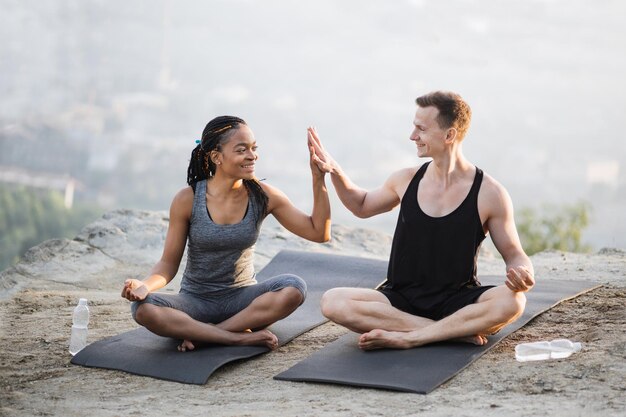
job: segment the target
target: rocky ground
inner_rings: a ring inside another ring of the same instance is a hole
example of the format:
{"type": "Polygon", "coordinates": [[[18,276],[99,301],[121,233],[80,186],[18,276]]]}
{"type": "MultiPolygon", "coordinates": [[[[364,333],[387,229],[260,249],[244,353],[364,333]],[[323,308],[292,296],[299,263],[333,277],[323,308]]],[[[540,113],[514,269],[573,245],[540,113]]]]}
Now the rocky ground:
{"type": "MultiPolygon", "coordinates": [[[[125,277],[142,277],[160,255],[167,221],[165,212],[114,211],[85,228],[74,240],[52,240],[30,250],[22,262],[0,274],[0,416],[57,415],[61,416],[176,415],[246,416],[269,415],[318,416],[371,416],[382,415],[469,416],[504,415],[527,416],[623,416],[626,412],[626,252],[608,248],[593,254],[546,252],[533,256],[537,279],[587,280],[602,286],[553,308],[507,338],[452,379],[428,395],[408,394],[388,391],[321,384],[276,381],[271,378],[342,335],[346,331],[332,324],[325,324],[273,352],[250,360],[227,365],[215,373],[204,386],[179,384],[113,371],[72,366],[67,348],[73,307],[81,296],[89,299],[92,318],[89,337],[92,342],[136,327],[129,314],[128,303],[118,295],[125,277]],[[555,339],[566,338],[583,343],[583,350],[564,360],[521,363],[514,360],[514,346],[520,342],[555,339]]],[[[332,243],[320,245],[306,242],[273,225],[266,226],[257,245],[257,270],[283,248],[321,251],[385,259],[388,255],[391,237],[371,231],[334,226],[332,243]]],[[[503,273],[502,261],[485,251],[480,258],[479,272],[486,274],[503,273]]]]}

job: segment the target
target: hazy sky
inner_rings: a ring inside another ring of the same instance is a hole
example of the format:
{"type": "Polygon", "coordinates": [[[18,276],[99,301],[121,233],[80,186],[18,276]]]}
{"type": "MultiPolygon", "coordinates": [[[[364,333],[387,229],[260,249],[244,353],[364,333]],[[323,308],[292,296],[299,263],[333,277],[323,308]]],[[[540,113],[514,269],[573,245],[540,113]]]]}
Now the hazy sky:
{"type": "MultiPolygon", "coordinates": [[[[125,143],[161,144],[181,150],[171,154],[172,183],[183,185],[187,151],[208,120],[220,114],[236,114],[246,119],[259,139],[261,158],[257,173],[282,189],[306,211],[310,204],[305,127],[316,124],[326,145],[357,183],[367,188],[379,185],[395,168],[420,163],[409,140],[415,97],[438,88],[459,91],[473,107],[474,119],[464,149],[468,158],[507,186],[517,207],[588,199],[594,203],[594,218],[588,236],[595,246],[626,246],[626,148],[618,130],[626,114],[626,34],[623,23],[626,13],[625,1],[538,0],[534,1],[477,0],[333,1],[260,1],[244,0],[196,1],[70,1],[0,0],[0,74],[0,110],[4,123],[54,116],[89,104],[114,115],[122,127],[115,140],[125,143]]],[[[335,200],[333,205],[336,221],[392,231],[397,211],[378,220],[354,220],[335,200]]],[[[86,123],[98,137],[103,132],[86,123]]],[[[106,154],[107,142],[99,144],[106,154]]]]}

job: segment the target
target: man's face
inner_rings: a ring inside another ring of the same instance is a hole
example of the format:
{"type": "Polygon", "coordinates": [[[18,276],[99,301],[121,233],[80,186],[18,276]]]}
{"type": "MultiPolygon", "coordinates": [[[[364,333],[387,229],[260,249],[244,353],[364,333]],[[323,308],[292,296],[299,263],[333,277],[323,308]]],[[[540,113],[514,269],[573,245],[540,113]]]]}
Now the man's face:
{"type": "Polygon", "coordinates": [[[418,106],[413,123],[414,128],[410,137],[410,140],[414,141],[417,147],[418,157],[431,157],[444,149],[445,140],[447,129],[442,129],[436,119],[439,114],[439,110],[434,106],[422,107],[418,106]]]}

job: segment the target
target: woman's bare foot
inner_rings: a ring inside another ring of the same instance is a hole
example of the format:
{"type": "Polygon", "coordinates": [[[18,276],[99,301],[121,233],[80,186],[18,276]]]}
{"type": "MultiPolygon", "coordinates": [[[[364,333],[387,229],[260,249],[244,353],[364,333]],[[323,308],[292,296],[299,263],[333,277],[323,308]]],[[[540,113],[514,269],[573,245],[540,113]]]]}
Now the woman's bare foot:
{"type": "Polygon", "coordinates": [[[358,346],[364,350],[371,350],[384,348],[403,349],[407,349],[413,347],[406,338],[406,333],[402,332],[393,332],[377,329],[375,329],[360,336],[358,346]]]}
{"type": "Polygon", "coordinates": [[[190,351],[194,350],[196,346],[195,346],[193,342],[189,340],[183,340],[183,342],[176,348],[181,352],[190,351]]]}
{"type": "MultiPolygon", "coordinates": [[[[232,342],[226,344],[239,345],[254,345],[265,346],[273,350],[278,347],[278,339],[274,334],[267,330],[253,331],[247,330],[243,332],[232,332],[233,337],[232,342]]],[[[193,341],[186,339],[185,338],[177,348],[180,352],[192,351],[198,347],[208,344],[208,343],[193,341]]]]}

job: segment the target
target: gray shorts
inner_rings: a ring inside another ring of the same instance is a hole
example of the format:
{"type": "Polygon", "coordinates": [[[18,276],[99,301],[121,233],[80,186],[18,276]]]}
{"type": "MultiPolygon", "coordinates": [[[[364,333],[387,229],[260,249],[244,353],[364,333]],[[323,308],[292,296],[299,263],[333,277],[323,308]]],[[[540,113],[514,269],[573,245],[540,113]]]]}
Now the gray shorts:
{"type": "Polygon", "coordinates": [[[291,274],[283,274],[253,285],[237,288],[232,288],[207,295],[198,295],[181,292],[177,294],[151,293],[143,301],[131,303],[132,316],[136,321],[136,312],[139,305],[146,303],[176,309],[184,312],[196,320],[206,323],[217,324],[231,317],[249,306],[253,300],[265,293],[278,291],[284,288],[291,287],[298,289],[302,294],[304,300],[306,296],[306,282],[299,277],[291,274]]]}

